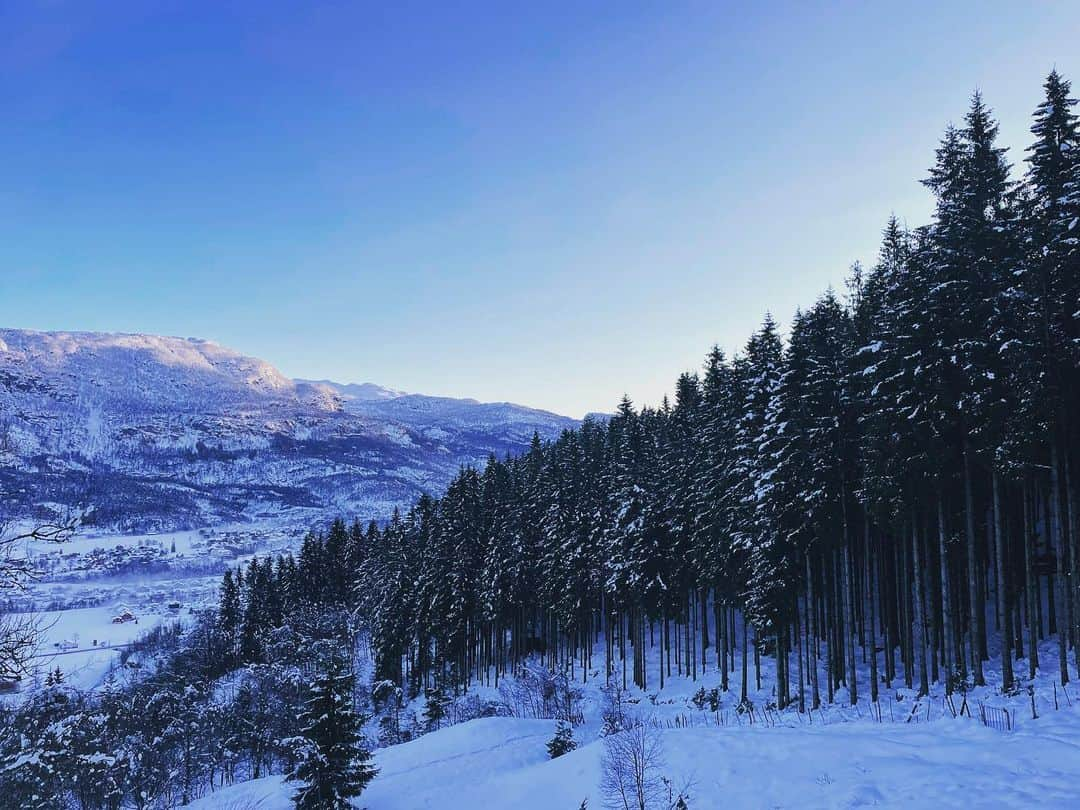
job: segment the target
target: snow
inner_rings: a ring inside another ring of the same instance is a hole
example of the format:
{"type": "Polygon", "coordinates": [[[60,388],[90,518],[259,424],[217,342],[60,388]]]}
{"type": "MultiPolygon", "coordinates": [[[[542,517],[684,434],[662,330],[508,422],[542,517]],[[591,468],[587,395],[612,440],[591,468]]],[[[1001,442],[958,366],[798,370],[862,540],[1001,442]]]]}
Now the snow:
{"type": "Polygon", "coordinates": [[[99,685],[118,660],[120,650],[162,622],[172,619],[163,613],[141,613],[135,609],[138,620],[115,624],[111,621],[123,608],[117,604],[111,606],[44,612],[32,614],[41,634],[38,652],[33,661],[34,671],[26,681],[26,689],[34,689],[34,682],[43,680],[47,672],[59,667],[68,685],[81,689],[91,689],[99,685]]]}
{"type": "MultiPolygon", "coordinates": [[[[1031,683],[1034,694],[1001,695],[999,670],[994,663],[1000,639],[992,634],[985,686],[972,689],[967,698],[970,714],[953,717],[940,684],[931,684],[931,696],[920,699],[898,679],[881,691],[879,704],[870,705],[868,663],[858,663],[859,706],[850,706],[847,688],[838,689],[835,703],[801,716],[794,706],[781,713],[766,708],[775,697],[775,661],[763,655],[760,689],[750,666],[748,697],[756,708],[754,724],[736,712],[741,654],[737,652],[731,690],[719,693],[719,712],[695,706],[693,695],[719,686],[719,675],[710,651],[708,671],[696,679],[675,675],[658,688],[659,645],[645,650],[651,686],[643,692],[631,686],[625,694],[626,709],[656,726],[663,739],[664,774],[677,786],[692,783],[689,805],[694,810],[738,808],[962,807],[1073,808],[1080,771],[1080,689],[1070,660],[1070,686],[1058,686],[1057,639],[1047,638],[1039,645],[1040,667],[1031,683]],[[979,719],[981,707],[1008,710],[1010,731],[985,727],[979,719]],[[1039,717],[1031,717],[1032,697],[1039,717]]],[[[464,722],[373,753],[379,773],[355,805],[373,810],[575,809],[587,798],[590,810],[606,808],[600,793],[603,695],[603,641],[593,653],[599,665],[583,685],[576,670],[583,722],[573,729],[579,749],[550,761],[545,747],[557,730],[554,721],[495,716],[464,722]]],[[[223,788],[192,804],[191,808],[290,809],[294,787],[276,776],[223,788]]],[[[474,684],[469,693],[485,703],[507,697],[491,686],[474,684]]],[[[405,706],[404,715],[423,710],[422,696],[405,706]]],[[[1027,661],[1019,661],[1016,670],[1026,687],[1027,661]]],[[[963,699],[956,693],[953,704],[959,711],[963,699]]],[[[621,677],[618,660],[613,683],[621,677]]]]}
{"type": "MultiPolygon", "coordinates": [[[[84,554],[95,549],[107,550],[120,547],[131,547],[152,545],[171,549],[174,545],[177,553],[191,553],[199,537],[199,530],[187,530],[156,533],[124,534],[83,528],[75,533],[72,537],[61,544],[38,540],[26,541],[16,552],[22,550],[31,556],[44,555],[62,556],[72,554],[84,554]]],[[[237,529],[236,524],[226,524],[215,528],[220,531],[237,529]]]]}
{"type": "Polygon", "coordinates": [[[259,520],[267,511],[288,512],[308,523],[345,513],[364,520],[388,518],[396,506],[444,489],[463,464],[482,464],[490,454],[523,453],[535,432],[550,440],[578,421],[522,406],[407,394],[371,384],[349,385],[288,379],[266,361],[202,340],[156,336],[0,329],[0,412],[18,414],[19,419],[0,425],[0,463],[13,477],[9,487],[31,494],[12,518],[44,503],[70,497],[67,509],[95,508],[97,526],[122,531],[178,529],[228,522],[259,520]],[[86,473],[95,473],[93,493],[86,493],[86,473]],[[39,473],[45,468],[54,474],[45,485],[39,473]]]}
{"type": "MultiPolygon", "coordinates": [[[[973,721],[945,719],[923,724],[844,723],[812,727],[701,727],[662,730],[665,772],[676,785],[692,782],[690,807],[701,810],[741,807],[811,808],[888,807],[1073,807],[1080,773],[1080,708],[1075,707],[1048,714],[1009,733],[985,728],[973,721]]],[[[501,808],[541,810],[578,807],[586,797],[590,808],[604,807],[598,788],[603,740],[595,740],[558,759],[548,761],[544,747],[556,728],[552,721],[488,717],[438,731],[414,741],[380,751],[375,757],[381,772],[356,804],[374,810],[501,808]]],[[[290,808],[291,788],[277,776],[222,789],[192,804],[190,808],[247,807],[274,810],[290,808]]]]}
{"type": "Polygon", "coordinates": [[[320,386],[336,393],[345,401],[358,400],[375,400],[390,399],[409,395],[406,392],[381,386],[370,382],[360,383],[339,383],[329,379],[314,380],[298,379],[294,382],[316,386],[320,386]]]}

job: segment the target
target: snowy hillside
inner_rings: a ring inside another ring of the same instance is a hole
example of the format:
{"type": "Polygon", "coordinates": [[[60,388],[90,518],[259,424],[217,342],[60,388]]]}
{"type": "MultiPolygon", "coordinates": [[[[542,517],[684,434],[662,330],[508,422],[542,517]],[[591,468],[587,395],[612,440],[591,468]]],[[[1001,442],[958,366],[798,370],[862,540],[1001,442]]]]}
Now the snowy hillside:
{"type": "Polygon", "coordinates": [[[169,529],[280,515],[283,509],[313,513],[340,511],[363,518],[388,516],[394,507],[413,501],[421,492],[440,492],[461,465],[482,461],[487,455],[521,451],[535,432],[548,439],[576,422],[550,413],[518,406],[410,395],[371,384],[349,385],[288,379],[268,363],[205,340],[138,335],[0,330],[0,486],[9,496],[7,506],[24,512],[46,504],[83,504],[91,508],[91,521],[102,527],[130,530],[169,529]]]}
{"type": "MultiPolygon", "coordinates": [[[[1074,806],[1076,781],[1080,778],[1080,710],[1071,708],[1045,716],[1009,734],[970,722],[944,719],[928,724],[845,723],[812,727],[673,728],[660,731],[661,758],[673,784],[691,784],[689,806],[699,810],[731,808],[972,807],[1030,807],[1061,808],[1074,806]]],[[[555,722],[498,717],[475,720],[426,735],[414,741],[376,752],[379,774],[355,805],[373,810],[464,810],[478,807],[523,810],[575,810],[587,798],[589,809],[606,807],[601,790],[603,740],[593,740],[556,760],[549,760],[544,746],[555,729],[555,722]]],[[[274,776],[223,788],[190,805],[193,810],[225,807],[288,810],[295,787],[274,776]]]]}

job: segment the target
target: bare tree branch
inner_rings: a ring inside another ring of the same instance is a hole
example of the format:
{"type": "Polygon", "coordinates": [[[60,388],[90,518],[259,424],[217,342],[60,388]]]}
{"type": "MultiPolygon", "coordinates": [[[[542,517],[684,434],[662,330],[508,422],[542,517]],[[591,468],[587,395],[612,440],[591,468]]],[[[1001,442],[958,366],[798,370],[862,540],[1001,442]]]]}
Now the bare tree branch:
{"type": "MultiPolygon", "coordinates": [[[[66,514],[52,520],[39,523],[28,528],[17,528],[13,522],[0,523],[0,593],[25,592],[39,574],[25,546],[31,542],[61,543],[71,539],[81,522],[82,515],[66,514]]],[[[42,632],[41,622],[33,614],[3,613],[0,607],[0,679],[15,680],[29,673],[31,660],[36,656],[42,632]]]]}

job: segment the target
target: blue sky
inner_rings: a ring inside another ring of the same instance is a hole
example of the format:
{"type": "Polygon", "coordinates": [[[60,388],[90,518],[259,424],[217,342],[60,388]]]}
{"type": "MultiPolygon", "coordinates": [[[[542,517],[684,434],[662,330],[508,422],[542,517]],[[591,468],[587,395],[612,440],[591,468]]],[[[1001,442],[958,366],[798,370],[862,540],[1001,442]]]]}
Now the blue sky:
{"type": "Polygon", "coordinates": [[[1069,2],[873,3],[540,3],[368,3],[15,0],[0,4],[0,153],[0,325],[26,328],[149,332],[209,338],[271,361],[289,375],[378,383],[411,391],[523,402],[573,415],[612,408],[624,391],[639,403],[657,403],[679,372],[698,367],[711,343],[736,350],[769,308],[782,322],[831,284],[838,287],[854,259],[873,260],[881,227],[892,210],[914,225],[927,220],[931,201],[920,185],[946,123],[963,117],[971,91],[979,87],[1002,121],[1002,136],[1018,165],[1045,74],[1054,66],[1080,85],[1080,6],[1069,2]]]}

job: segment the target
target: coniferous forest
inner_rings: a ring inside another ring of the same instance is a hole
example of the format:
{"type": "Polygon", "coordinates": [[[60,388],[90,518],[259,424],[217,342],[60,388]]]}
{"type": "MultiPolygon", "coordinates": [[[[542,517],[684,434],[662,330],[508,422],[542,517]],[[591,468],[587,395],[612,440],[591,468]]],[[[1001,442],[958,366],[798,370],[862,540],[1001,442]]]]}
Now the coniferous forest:
{"type": "Polygon", "coordinates": [[[748,654],[739,673],[729,672],[735,647],[775,657],[778,705],[816,706],[846,687],[846,699],[856,703],[855,665],[869,661],[872,691],[899,681],[925,694],[930,682],[983,685],[988,667],[1000,670],[1004,690],[1037,667],[1037,640],[1057,636],[1061,682],[1068,681],[1067,656],[1080,653],[1080,132],[1068,82],[1055,72],[1047,78],[1022,176],[1008,162],[992,112],[976,93],[960,127],[947,128],[924,184],[937,200],[934,222],[911,230],[889,219],[875,265],[852,268],[842,295],[829,290],[794,316],[786,341],[770,316],[734,357],[713,349],[701,374],[680,375],[672,401],[638,410],[625,398],[609,422],[589,421],[546,446],[537,441],[525,456],[463,470],[441,499],[424,498],[367,542],[358,571],[361,614],[369,621],[379,675],[415,689],[499,679],[533,653],[582,676],[593,668],[641,687],[660,685],[674,671],[692,676],[714,667],[746,693],[748,654]],[[664,653],[650,671],[643,651],[657,643],[664,653]],[[826,679],[806,662],[824,657],[826,679]],[[603,640],[603,661],[592,660],[603,640]]]}
{"type": "MultiPolygon", "coordinates": [[[[854,704],[901,685],[922,695],[939,683],[946,694],[993,682],[1009,693],[1036,675],[1040,643],[1053,639],[1061,684],[1080,655],[1080,124],[1068,82],[1056,72],[1047,77],[1022,160],[1011,166],[990,107],[976,93],[960,125],[946,129],[923,183],[937,202],[932,223],[909,229],[895,216],[886,221],[876,262],[850,268],[842,291],[827,291],[793,316],[785,335],[770,315],[737,353],[711,350],[700,373],[680,375],[670,401],[640,410],[626,397],[609,419],[591,419],[516,458],[490,458],[482,469],[464,468],[441,497],[424,497],[382,525],[336,522],[326,532],[308,534],[296,555],[257,559],[224,575],[218,604],[183,628],[161,628],[129,652],[150,666],[132,682],[85,693],[64,689],[62,672],[23,705],[0,705],[0,795],[25,807],[175,807],[224,784],[278,772],[292,775],[299,807],[344,807],[376,775],[361,733],[365,714],[425,694],[430,729],[443,722],[443,696],[514,678],[530,660],[579,682],[595,675],[623,688],[658,689],[669,678],[719,672],[721,687],[745,701],[765,658],[776,673],[776,708],[802,712],[833,701],[854,704]]],[[[384,743],[403,739],[386,715],[384,743]]]]}

